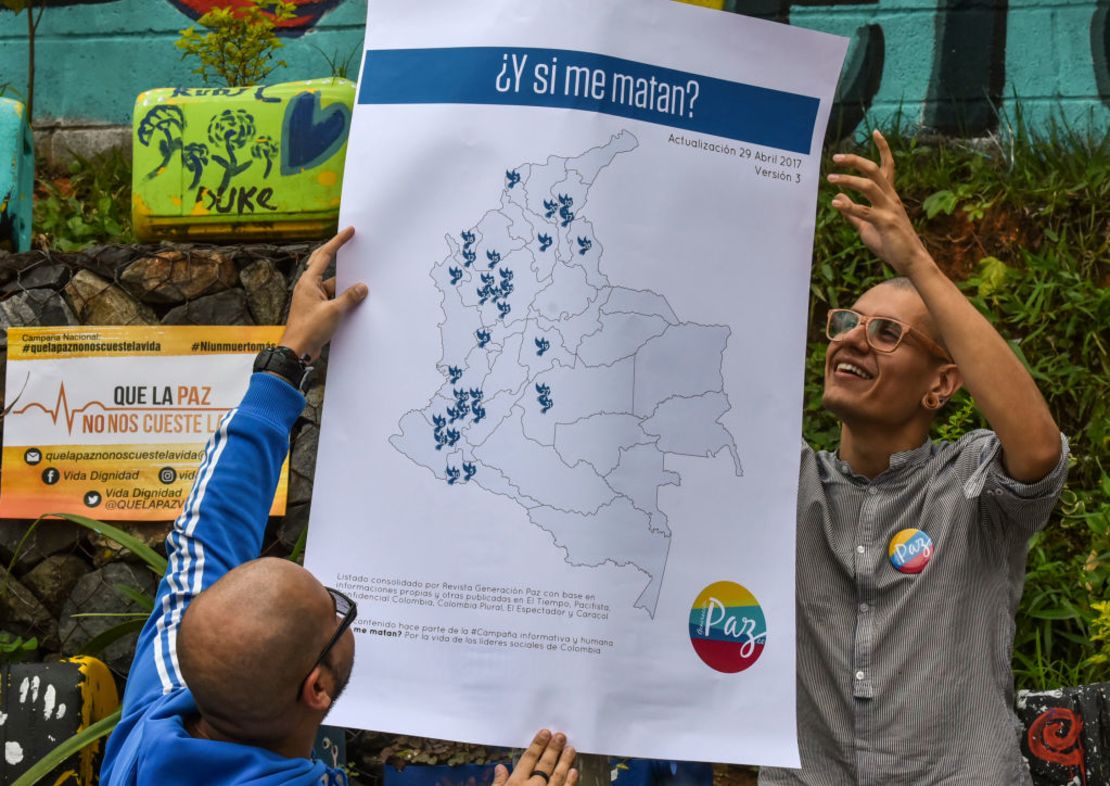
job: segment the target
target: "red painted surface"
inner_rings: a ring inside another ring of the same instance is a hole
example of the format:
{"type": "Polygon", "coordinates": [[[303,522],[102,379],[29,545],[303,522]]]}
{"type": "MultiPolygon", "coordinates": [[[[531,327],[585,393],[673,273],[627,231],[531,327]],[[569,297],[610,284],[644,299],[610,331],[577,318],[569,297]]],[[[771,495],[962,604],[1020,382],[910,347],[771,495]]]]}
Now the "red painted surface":
{"type": "MultiPolygon", "coordinates": [[[[340,4],[343,0],[288,0],[297,6],[297,14],[294,18],[280,22],[278,26],[279,30],[293,34],[299,34],[314,26],[323,14],[340,4]]],[[[254,4],[249,0],[169,0],[174,6],[195,20],[214,9],[227,7],[246,8],[254,4]]],[[[268,16],[273,16],[268,12],[264,12],[268,16]]]]}
{"type": "Polygon", "coordinates": [[[706,639],[692,639],[693,647],[701,659],[714,670],[725,673],[735,673],[745,670],[755,663],[761,655],[764,648],[764,644],[756,644],[747,658],[742,654],[740,643],[733,641],[721,641],[706,639]]]}
{"type": "Polygon", "coordinates": [[[1081,736],[1083,725],[1082,718],[1068,708],[1055,707],[1047,710],[1037,717],[1029,727],[1027,739],[1030,752],[1044,761],[1067,767],[1077,768],[1082,783],[1086,786],[1086,765],[1081,736]]]}

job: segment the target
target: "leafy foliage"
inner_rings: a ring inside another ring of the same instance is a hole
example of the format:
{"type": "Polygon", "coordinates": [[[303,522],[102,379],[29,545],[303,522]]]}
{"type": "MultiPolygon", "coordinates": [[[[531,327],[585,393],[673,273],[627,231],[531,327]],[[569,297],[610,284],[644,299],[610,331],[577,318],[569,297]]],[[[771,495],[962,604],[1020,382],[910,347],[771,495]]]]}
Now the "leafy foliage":
{"type": "Polygon", "coordinates": [[[1090,665],[1105,665],[1110,663],[1110,600],[1092,604],[1097,614],[1093,621],[1093,632],[1091,637],[1093,642],[1098,644],[1099,650],[1090,659],[1090,665]]]}
{"type": "MultiPolygon", "coordinates": [[[[1056,128],[1039,137],[1028,133],[1020,126],[1014,138],[986,146],[892,134],[899,191],[926,243],[942,267],[1002,333],[1033,375],[1072,448],[1068,485],[1047,528],[1031,541],[1026,585],[1015,636],[1014,669],[1018,687],[1039,689],[1110,680],[1110,610],[1098,605],[1110,598],[1110,469],[1105,465],[1110,446],[1110,408],[1104,392],[1110,388],[1106,325],[1110,324],[1110,269],[1110,138],[1090,139],[1056,128]]],[[[853,230],[829,205],[834,190],[823,183],[817,216],[805,412],[806,437],[816,448],[835,448],[840,426],[820,405],[825,348],[824,317],[827,308],[849,306],[861,292],[889,275],[861,244],[853,230]]],[[[935,426],[935,437],[951,440],[985,423],[964,391],[952,400],[935,426]]]]}
{"type": "Polygon", "coordinates": [[[38,645],[37,638],[25,639],[5,631],[0,631],[0,666],[7,664],[29,660],[37,653],[38,645]]]}
{"type": "Polygon", "coordinates": [[[197,22],[210,31],[201,35],[194,27],[181,30],[176,46],[182,50],[182,59],[195,58],[201,63],[193,70],[206,85],[216,83],[231,87],[251,86],[261,83],[276,67],[288,65],[282,60],[275,60],[275,52],[284,45],[275,33],[277,23],[295,17],[296,5],[282,0],[252,0],[253,5],[244,9],[216,8],[204,14],[197,22]]]}
{"type": "Polygon", "coordinates": [[[95,243],[125,243],[132,242],[130,205],[131,199],[131,159],[118,150],[86,159],[77,155],[63,172],[41,172],[37,174],[34,210],[35,244],[43,248],[70,251],[95,243]]]}
{"type": "MultiPolygon", "coordinates": [[[[47,513],[36,520],[35,524],[44,519],[60,519],[68,521],[114,541],[142,560],[155,575],[160,577],[166,572],[167,560],[134,536],[112,525],[82,515],[63,513],[47,513]]],[[[142,594],[133,594],[127,591],[120,590],[124,595],[149,611],[153,609],[153,601],[142,594]]]]}

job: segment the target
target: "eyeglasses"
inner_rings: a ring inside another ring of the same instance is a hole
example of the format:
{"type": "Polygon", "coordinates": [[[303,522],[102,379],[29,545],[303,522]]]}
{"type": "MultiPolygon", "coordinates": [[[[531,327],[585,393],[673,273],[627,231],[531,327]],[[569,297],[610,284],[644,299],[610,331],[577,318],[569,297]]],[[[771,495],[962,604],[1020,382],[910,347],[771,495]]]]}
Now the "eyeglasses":
{"type": "Polygon", "coordinates": [[[918,341],[927,351],[948,362],[953,362],[946,350],[919,330],[915,329],[910,325],[889,317],[866,316],[849,309],[831,309],[828,313],[826,334],[830,341],[841,341],[846,334],[860,325],[864,327],[866,340],[869,346],[876,351],[884,353],[892,353],[908,336],[918,341]]]}
{"type": "Polygon", "coordinates": [[[328,654],[345,632],[353,623],[357,616],[357,603],[344,594],[334,589],[325,587],[332,598],[336,615],[341,621],[336,631],[322,650],[303,681],[297,693],[299,697],[305,681],[314,669],[324,662],[328,654]]]}

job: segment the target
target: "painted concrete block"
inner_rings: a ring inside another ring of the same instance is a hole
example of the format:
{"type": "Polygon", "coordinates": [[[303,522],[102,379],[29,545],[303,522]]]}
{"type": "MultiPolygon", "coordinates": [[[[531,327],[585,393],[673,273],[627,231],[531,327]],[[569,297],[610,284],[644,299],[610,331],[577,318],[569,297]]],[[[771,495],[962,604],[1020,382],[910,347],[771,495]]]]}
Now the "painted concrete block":
{"type": "Polygon", "coordinates": [[[146,91],[137,97],[133,119],[133,219],[135,235],[142,240],[169,238],[182,239],[223,240],[263,237],[270,239],[316,239],[330,236],[336,228],[355,85],[349,80],[328,78],[266,86],[234,88],[169,88],[146,91]]]}
{"type": "Polygon", "coordinates": [[[1025,730],[1021,739],[1022,751],[1029,765],[1034,786],[1054,786],[1058,784],[1110,784],[1110,709],[1110,683],[1096,683],[1088,685],[1036,692],[1020,691],[1017,697],[1017,714],[1025,730]]]}
{"type": "MultiPolygon", "coordinates": [[[[20,663],[0,667],[0,718],[6,719],[0,725],[0,746],[3,750],[3,764],[0,768],[0,784],[11,783],[61,742],[114,712],[119,707],[119,699],[113,676],[104,663],[92,657],[77,657],[52,663],[20,663]]],[[[72,756],[44,777],[40,782],[59,786],[80,786],[94,783],[104,743],[103,739],[72,756]]]]}
{"type": "Polygon", "coordinates": [[[26,119],[25,107],[21,102],[0,97],[0,249],[17,252],[29,250],[31,241],[32,203],[34,180],[34,151],[31,129],[26,119]]]}

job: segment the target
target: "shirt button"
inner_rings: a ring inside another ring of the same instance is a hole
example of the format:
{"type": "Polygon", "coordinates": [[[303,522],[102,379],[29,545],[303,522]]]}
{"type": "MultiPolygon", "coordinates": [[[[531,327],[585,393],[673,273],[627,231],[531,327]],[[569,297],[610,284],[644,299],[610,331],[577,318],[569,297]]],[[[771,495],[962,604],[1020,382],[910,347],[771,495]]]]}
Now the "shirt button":
{"type": "Polygon", "coordinates": [[[869,610],[870,606],[866,603],[862,603],[860,604],[859,605],[859,611],[865,613],[869,610]]]}
{"type": "Polygon", "coordinates": [[[873,495],[877,494],[877,489],[873,486],[868,488],[868,493],[869,495],[873,495]]]}
{"type": "Polygon", "coordinates": [[[865,673],[862,671],[858,671],[855,673],[855,677],[857,681],[862,681],[865,677],[865,673]]]}
{"type": "Polygon", "coordinates": [[[856,549],[857,553],[862,554],[865,552],[865,547],[862,545],[857,545],[856,549]]]}

